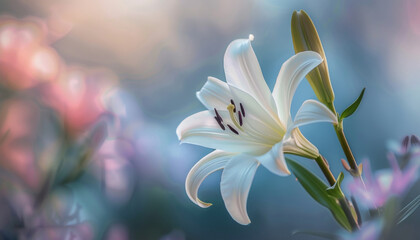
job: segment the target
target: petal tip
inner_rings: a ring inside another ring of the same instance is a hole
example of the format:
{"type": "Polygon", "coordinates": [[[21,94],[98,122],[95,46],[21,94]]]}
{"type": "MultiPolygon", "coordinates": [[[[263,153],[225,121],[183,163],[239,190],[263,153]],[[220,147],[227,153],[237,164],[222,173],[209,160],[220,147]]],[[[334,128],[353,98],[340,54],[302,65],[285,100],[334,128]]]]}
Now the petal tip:
{"type": "Polygon", "coordinates": [[[244,225],[248,225],[252,222],[248,219],[245,221],[237,221],[239,224],[244,225]]]}
{"type": "Polygon", "coordinates": [[[204,202],[199,199],[198,198],[196,204],[201,207],[203,208],[207,208],[213,205],[212,203],[208,203],[204,202]]]}
{"type": "Polygon", "coordinates": [[[279,169],[282,174],[281,175],[279,174],[281,176],[287,176],[291,175],[291,173],[287,166],[286,165],[285,165],[278,166],[279,169]]]}
{"type": "Polygon", "coordinates": [[[182,138],[183,139],[180,127],[179,125],[178,128],[176,130],[176,134],[179,141],[182,142],[182,138]]]}
{"type": "Polygon", "coordinates": [[[238,223],[242,225],[249,225],[251,222],[250,218],[246,215],[247,216],[235,216],[231,215],[233,220],[238,223]]]}

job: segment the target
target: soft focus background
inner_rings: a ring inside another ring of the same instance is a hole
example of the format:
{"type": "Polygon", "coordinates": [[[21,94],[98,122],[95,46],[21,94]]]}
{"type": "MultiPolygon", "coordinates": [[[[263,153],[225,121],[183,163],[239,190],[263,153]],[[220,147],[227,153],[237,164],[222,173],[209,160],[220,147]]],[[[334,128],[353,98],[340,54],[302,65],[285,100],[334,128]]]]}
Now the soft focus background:
{"type": "MultiPolygon", "coordinates": [[[[355,99],[363,87],[367,88],[362,104],[356,114],[345,121],[345,130],[357,159],[368,157],[376,170],[388,166],[385,156],[387,140],[400,140],[405,134],[420,134],[420,81],[418,73],[420,66],[420,2],[413,0],[337,1],[215,0],[211,1],[175,0],[0,0],[0,34],[1,108],[1,172],[0,225],[4,239],[16,237],[14,229],[22,239],[159,239],[163,240],[212,239],[311,239],[306,236],[290,236],[295,229],[334,231],[340,229],[326,209],[313,202],[293,177],[281,178],[270,173],[264,168],[259,169],[249,195],[248,210],[252,223],[248,226],[242,226],[233,221],[225,209],[219,190],[220,173],[215,173],[204,182],[200,190],[201,199],[212,202],[213,207],[202,209],[193,204],[185,194],[184,182],[189,169],[210,150],[190,145],[179,145],[175,132],[177,125],[188,115],[204,109],[194,96],[210,75],[224,80],[223,61],[224,50],[232,40],[254,34],[253,46],[268,84],[272,88],[282,62],[294,54],[290,30],[290,21],[293,10],[303,9],[310,15],[318,29],[328,60],[337,109],[341,111],[355,99]],[[56,175],[53,169],[61,169],[56,175]]],[[[306,137],[312,141],[329,160],[334,173],[341,171],[340,158],[344,157],[332,127],[327,123],[302,128],[306,137]]],[[[417,239],[420,216],[418,212],[403,224],[404,239],[417,239]]],[[[294,111],[306,98],[316,98],[308,83],[304,81],[293,101],[294,111]]],[[[302,159],[306,166],[312,166],[311,162],[302,159]]]]}

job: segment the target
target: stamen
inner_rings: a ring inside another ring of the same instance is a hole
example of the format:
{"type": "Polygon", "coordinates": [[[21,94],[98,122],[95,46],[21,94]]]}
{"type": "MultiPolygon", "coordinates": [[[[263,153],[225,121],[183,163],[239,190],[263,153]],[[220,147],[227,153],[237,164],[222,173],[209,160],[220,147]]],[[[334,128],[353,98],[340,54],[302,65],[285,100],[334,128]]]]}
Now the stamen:
{"type": "Polygon", "coordinates": [[[243,125],[243,121],[241,111],[238,111],[239,123],[241,127],[243,125]]]}
{"type": "Polygon", "coordinates": [[[241,127],[236,118],[234,114],[234,113],[233,109],[235,108],[233,104],[229,104],[227,107],[227,111],[228,110],[232,121],[237,128],[239,128],[239,130],[243,131],[242,127],[241,127]]]}
{"type": "Polygon", "coordinates": [[[241,102],[240,105],[241,111],[243,115],[243,117],[245,117],[245,111],[243,106],[241,102]]]}
{"type": "Polygon", "coordinates": [[[216,117],[214,117],[217,122],[222,130],[225,130],[225,126],[222,124],[221,119],[220,119],[216,117]]]}
{"type": "Polygon", "coordinates": [[[231,126],[228,124],[227,123],[228,128],[234,133],[238,135],[239,135],[239,132],[231,126]]]}
{"type": "Polygon", "coordinates": [[[233,111],[235,114],[236,110],[236,106],[232,98],[230,101],[231,103],[234,107],[233,111]]]}
{"type": "Polygon", "coordinates": [[[220,122],[223,122],[223,120],[216,109],[215,107],[214,109],[216,116],[216,118],[220,120],[220,122]]]}

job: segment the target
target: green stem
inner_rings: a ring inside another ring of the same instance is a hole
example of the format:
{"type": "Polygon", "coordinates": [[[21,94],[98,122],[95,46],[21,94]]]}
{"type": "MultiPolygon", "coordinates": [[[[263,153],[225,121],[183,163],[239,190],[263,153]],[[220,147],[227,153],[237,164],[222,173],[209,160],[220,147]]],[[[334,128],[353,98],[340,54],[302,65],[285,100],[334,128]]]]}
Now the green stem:
{"type": "Polygon", "coordinates": [[[335,130],[339,141],[343,150],[345,155],[346,155],[347,161],[351,169],[356,177],[360,177],[361,174],[358,168],[358,166],[349,145],[344,133],[343,127],[343,123],[341,120],[339,123],[334,125],[335,130]]]}
{"type": "Polygon", "coordinates": [[[330,170],[328,165],[325,160],[320,154],[315,160],[321,170],[326,178],[330,185],[331,186],[333,186],[335,184],[336,180],[334,176],[330,170]]]}
{"type": "MultiPolygon", "coordinates": [[[[357,230],[359,228],[357,223],[351,211],[350,205],[349,204],[344,194],[341,191],[341,196],[339,199],[339,203],[345,214],[353,231],[357,230]]],[[[318,156],[318,157],[314,159],[317,163],[319,167],[328,181],[330,185],[330,186],[334,186],[336,184],[336,180],[330,169],[328,164],[325,158],[321,155],[318,156]]]]}
{"type": "Polygon", "coordinates": [[[348,203],[347,199],[343,196],[343,197],[339,199],[339,203],[345,214],[353,231],[357,230],[359,228],[357,223],[355,220],[348,203]]]}
{"type": "Polygon", "coordinates": [[[69,141],[68,135],[64,133],[62,138],[62,142],[60,144],[60,148],[56,156],[57,162],[54,162],[44,182],[42,187],[35,200],[35,202],[34,206],[37,208],[43,205],[44,202],[46,198],[51,191],[54,187],[54,185],[56,182],[57,175],[61,168],[62,168],[63,162],[64,160],[65,162],[65,157],[69,141]]]}

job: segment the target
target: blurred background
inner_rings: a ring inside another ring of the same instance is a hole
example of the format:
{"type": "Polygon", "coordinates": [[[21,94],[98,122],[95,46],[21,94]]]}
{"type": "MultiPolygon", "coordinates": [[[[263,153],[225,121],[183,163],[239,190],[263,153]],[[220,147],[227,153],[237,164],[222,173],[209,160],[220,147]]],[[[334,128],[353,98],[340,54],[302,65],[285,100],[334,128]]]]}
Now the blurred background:
{"type": "MultiPolygon", "coordinates": [[[[203,183],[200,191],[201,199],[213,203],[213,207],[201,209],[189,200],[184,189],[185,178],[191,167],[211,150],[179,143],[174,130],[184,118],[204,109],[194,95],[210,75],[224,80],[223,61],[224,50],[232,40],[254,34],[253,46],[268,84],[272,88],[282,63],[294,54],[290,30],[290,20],[293,11],[303,9],[311,16],[319,32],[328,61],[338,111],[344,110],[358,95],[362,88],[366,87],[365,97],[357,113],[345,121],[345,131],[357,159],[370,158],[374,169],[387,168],[386,149],[388,140],[399,140],[406,134],[420,134],[419,83],[418,72],[420,65],[420,2],[413,0],[389,1],[233,0],[194,1],[190,0],[37,0],[0,0],[0,112],[0,156],[0,217],[1,237],[5,239],[158,239],[162,240],[213,239],[311,239],[306,236],[291,236],[294,230],[338,231],[339,227],[326,210],[311,199],[293,177],[281,178],[259,168],[249,195],[248,210],[252,223],[247,226],[238,225],[226,211],[219,190],[220,172],[212,175],[203,183]]],[[[327,123],[302,128],[303,133],[328,159],[334,173],[342,170],[340,159],[344,157],[332,127],[327,123]]],[[[306,81],[301,84],[293,101],[293,112],[306,99],[316,97],[306,81]]],[[[420,214],[416,214],[402,226],[407,239],[415,239],[420,214]]],[[[300,159],[307,167],[315,167],[308,160],[300,159]]]]}

